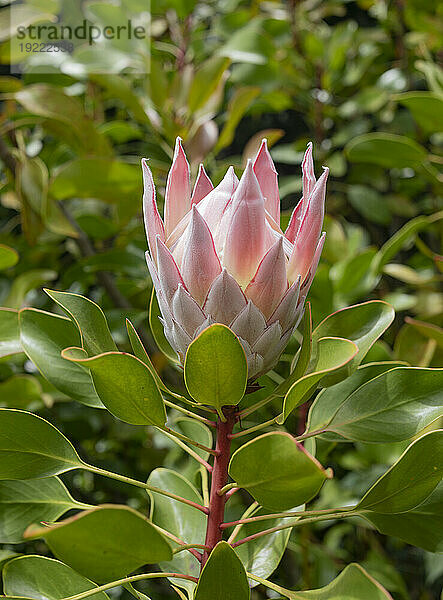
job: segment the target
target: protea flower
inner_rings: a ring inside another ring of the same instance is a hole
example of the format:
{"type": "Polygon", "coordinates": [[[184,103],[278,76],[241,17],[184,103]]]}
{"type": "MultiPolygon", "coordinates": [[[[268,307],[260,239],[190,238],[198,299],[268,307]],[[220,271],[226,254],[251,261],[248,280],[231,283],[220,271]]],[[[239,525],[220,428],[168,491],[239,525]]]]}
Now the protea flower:
{"type": "Polygon", "coordinates": [[[142,160],[144,183],[144,218],[149,247],[146,259],[156,291],[166,337],[182,362],[190,342],[205,328],[216,322],[229,326],[242,343],[248,362],[248,376],[250,380],[267,371],[275,364],[302,316],[305,299],[317,268],[325,237],[321,232],[324,214],[324,203],[328,169],[316,180],[314,173],[311,143],[307,148],[302,165],[303,177],[303,195],[293,212],[285,234],[280,228],[280,204],[276,170],[264,139],[254,161],[249,161],[239,182],[232,166],[215,189],[201,164],[193,190],[190,181],[190,168],[179,137],[177,139],[173,162],[167,180],[163,223],[158,211],[152,175],[146,160],[142,160]]]}

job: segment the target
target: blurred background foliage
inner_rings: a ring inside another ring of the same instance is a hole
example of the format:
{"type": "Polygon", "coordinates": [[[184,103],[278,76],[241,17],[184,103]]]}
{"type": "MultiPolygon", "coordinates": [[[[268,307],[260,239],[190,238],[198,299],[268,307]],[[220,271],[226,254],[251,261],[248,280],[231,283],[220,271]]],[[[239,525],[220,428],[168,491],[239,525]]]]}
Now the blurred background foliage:
{"type": "MultiPolygon", "coordinates": [[[[72,56],[55,59],[49,55],[31,57],[22,76],[9,75],[10,34],[7,2],[0,12],[0,107],[1,200],[0,205],[0,305],[8,308],[0,316],[0,406],[27,408],[46,416],[72,439],[90,461],[141,479],[159,464],[188,471],[193,465],[162,435],[116,421],[108,414],[69,401],[47,383],[23,354],[10,351],[7,313],[28,305],[57,312],[41,288],[47,286],[85,294],[103,306],[117,342],[123,350],[128,344],[123,316],[129,316],[139,330],[159,372],[179,389],[182,374],[170,365],[154,343],[147,317],[151,285],[144,260],[146,246],[141,217],[141,157],[149,157],[161,200],[177,134],[182,137],[195,175],[201,160],[216,184],[230,163],[238,172],[266,136],[280,175],[284,227],[301,193],[300,163],[307,142],[312,139],[317,170],[323,163],[331,168],[327,199],[326,246],[310,296],[315,324],[335,309],[376,297],[391,302],[398,314],[394,324],[365,360],[400,360],[416,366],[442,366],[443,342],[442,249],[442,148],[443,136],[442,3],[417,0],[283,0],[246,2],[237,0],[151,0],[151,40],[142,47],[118,42],[110,51],[79,47],[72,56]],[[114,74],[96,74],[107,69],[112,61],[114,74]],[[149,73],[140,75],[140,63],[149,73]]],[[[356,559],[398,599],[429,600],[439,597],[443,575],[442,556],[432,555],[361,526],[330,522],[295,532],[275,578],[287,587],[314,588],[326,584],[349,562],[356,559]]],[[[320,441],[316,453],[341,477],[326,484],[317,503],[319,508],[356,497],[397,458],[405,445],[338,445],[320,441]]],[[[82,473],[68,476],[80,500],[91,502],[122,501],[147,511],[147,496],[82,473]]],[[[118,22],[147,7],[146,0],[68,1],[62,10],[81,10],[92,23],[118,22]]],[[[23,4],[23,21],[31,22],[36,10],[53,15],[60,11],[58,0],[29,0],[23,4]]],[[[264,386],[287,372],[298,345],[296,334],[276,370],[260,381],[264,386]]],[[[151,583],[144,588],[157,599],[175,596],[165,584],[151,583]]],[[[305,417],[304,407],[288,426],[295,431],[305,417]]],[[[5,546],[0,552],[1,559],[26,548],[5,546]]],[[[26,551],[48,552],[40,542],[27,545],[26,551]]],[[[259,587],[253,591],[254,600],[273,596],[259,587]]]]}

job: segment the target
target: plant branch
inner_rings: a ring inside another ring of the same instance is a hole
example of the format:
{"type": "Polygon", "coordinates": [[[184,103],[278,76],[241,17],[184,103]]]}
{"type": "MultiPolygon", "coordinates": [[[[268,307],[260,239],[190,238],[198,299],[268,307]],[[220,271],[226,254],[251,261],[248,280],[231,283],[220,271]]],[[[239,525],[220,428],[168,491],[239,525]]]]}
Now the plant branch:
{"type": "Polygon", "coordinates": [[[236,439],[255,432],[265,428],[273,424],[275,424],[276,418],[275,416],[274,418],[262,423],[239,432],[229,435],[230,439],[236,439]]]}
{"type": "MultiPolygon", "coordinates": [[[[211,427],[216,427],[216,423],[206,418],[176,404],[164,398],[164,403],[169,407],[174,409],[211,427]]],[[[174,396],[175,398],[180,399],[183,397],[173,394],[168,389],[168,393],[174,396]]]]}
{"type": "Polygon", "coordinates": [[[235,407],[225,408],[224,421],[220,418],[217,424],[216,451],[211,478],[211,483],[209,507],[209,513],[206,532],[205,543],[210,549],[203,552],[202,569],[210,554],[210,552],[222,538],[222,531],[219,527],[224,520],[224,513],[226,498],[225,494],[219,496],[219,491],[225,486],[228,476],[228,466],[230,458],[230,448],[231,444],[229,436],[233,428],[236,421],[236,410],[235,407]]]}
{"type": "Polygon", "coordinates": [[[236,547],[259,538],[285,529],[302,526],[308,524],[326,520],[346,518],[352,516],[358,515],[359,513],[350,511],[345,513],[334,513],[303,519],[299,518],[299,520],[295,523],[278,526],[261,531],[246,537],[232,544],[232,547],[236,547]]]}
{"type": "Polygon", "coordinates": [[[316,511],[285,512],[255,516],[246,518],[242,516],[239,520],[228,522],[221,524],[221,529],[226,529],[241,524],[241,525],[254,522],[291,517],[305,517],[324,516],[330,514],[350,512],[353,510],[349,508],[341,508],[337,509],[328,509],[316,511]]]}
{"type": "Polygon", "coordinates": [[[206,549],[206,547],[202,545],[191,544],[187,544],[182,540],[167,530],[155,524],[153,524],[155,528],[166,537],[179,544],[180,548],[173,550],[173,554],[174,554],[183,550],[188,550],[200,563],[202,559],[202,553],[200,553],[195,549],[197,546],[206,549]]]}
{"type": "MultiPolygon", "coordinates": [[[[258,502],[254,501],[244,512],[240,520],[243,520],[252,515],[258,510],[260,506],[258,502]]],[[[243,523],[239,523],[234,529],[229,538],[228,539],[228,543],[232,544],[235,539],[240,531],[243,525],[243,523]]]]}
{"type": "Polygon", "coordinates": [[[208,514],[208,508],[172,493],[128,477],[119,474],[113,473],[86,463],[83,463],[82,468],[96,474],[104,476],[127,484],[136,486],[173,499],[193,507],[199,510],[205,514],[208,514]]]}
{"type": "Polygon", "coordinates": [[[204,467],[205,467],[208,472],[212,472],[212,466],[205,460],[195,451],[192,449],[180,439],[176,436],[171,434],[165,429],[158,428],[161,432],[174,442],[204,467]]]}
{"type": "Polygon", "coordinates": [[[272,393],[271,395],[266,398],[261,400],[247,408],[239,412],[239,415],[240,419],[244,418],[248,416],[254,412],[258,410],[273,400],[277,397],[278,397],[276,394],[272,393]]]}
{"type": "Polygon", "coordinates": [[[206,452],[215,456],[217,453],[217,451],[204,445],[197,442],[188,437],[173,430],[166,426],[162,427],[157,427],[162,431],[169,434],[174,437],[180,440],[190,444],[206,452]]]}
{"type": "Polygon", "coordinates": [[[160,578],[176,578],[191,581],[197,583],[198,579],[192,576],[176,573],[169,573],[159,572],[157,573],[147,573],[131,576],[105,584],[75,595],[63,598],[62,600],[83,600],[83,599],[108,590],[118,586],[122,586],[127,583],[131,583],[142,580],[160,578]]]}
{"type": "Polygon", "coordinates": [[[326,427],[311,432],[307,432],[305,431],[302,435],[296,436],[294,436],[294,439],[299,442],[312,437],[315,437],[324,433],[328,430],[327,429],[326,427]]]}

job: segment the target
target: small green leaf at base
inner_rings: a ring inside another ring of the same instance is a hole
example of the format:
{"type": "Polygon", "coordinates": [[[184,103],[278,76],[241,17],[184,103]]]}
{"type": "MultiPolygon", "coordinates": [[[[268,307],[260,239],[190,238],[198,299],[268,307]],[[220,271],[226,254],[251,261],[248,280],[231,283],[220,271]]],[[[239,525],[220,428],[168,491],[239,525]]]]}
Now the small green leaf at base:
{"type": "Polygon", "coordinates": [[[189,393],[196,402],[213,406],[220,412],[222,407],[226,405],[237,405],[243,397],[246,388],[248,371],[245,353],[236,335],[227,326],[220,324],[214,324],[203,331],[189,346],[185,357],[184,370],[185,383],[189,393]]]}
{"type": "Polygon", "coordinates": [[[278,511],[283,511],[305,503],[312,499],[319,491],[326,479],[331,478],[331,473],[323,468],[317,460],[313,457],[287,433],[277,432],[262,435],[241,446],[232,456],[229,466],[229,474],[239,487],[246,489],[260,505],[268,509],[278,511]]]}
{"type": "Polygon", "coordinates": [[[105,505],[91,510],[82,512],[70,518],[45,528],[29,528],[25,534],[26,538],[44,538],[54,555],[70,566],[79,573],[98,583],[102,583],[119,579],[145,564],[150,564],[172,559],[172,550],[165,537],[142,515],[129,507],[116,505],[105,505]]]}
{"type": "Polygon", "coordinates": [[[218,543],[212,551],[205,565],[200,577],[193,600],[250,600],[250,591],[245,570],[241,561],[235,552],[228,543],[223,541],[218,543]]]}

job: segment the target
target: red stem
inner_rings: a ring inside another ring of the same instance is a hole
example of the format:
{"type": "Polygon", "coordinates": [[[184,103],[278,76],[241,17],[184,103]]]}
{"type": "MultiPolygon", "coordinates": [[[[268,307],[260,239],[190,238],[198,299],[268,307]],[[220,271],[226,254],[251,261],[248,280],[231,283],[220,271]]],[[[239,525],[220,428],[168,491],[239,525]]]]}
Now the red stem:
{"type": "Polygon", "coordinates": [[[224,512],[226,500],[226,494],[219,495],[219,491],[226,485],[228,477],[228,466],[230,458],[230,449],[231,443],[230,436],[236,421],[236,417],[235,408],[226,408],[224,412],[227,422],[223,422],[219,419],[217,423],[216,454],[214,461],[211,477],[211,486],[205,545],[209,548],[204,551],[201,563],[203,569],[211,551],[222,538],[223,533],[220,526],[224,521],[224,512]]]}

